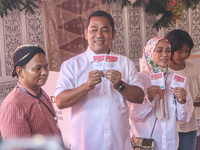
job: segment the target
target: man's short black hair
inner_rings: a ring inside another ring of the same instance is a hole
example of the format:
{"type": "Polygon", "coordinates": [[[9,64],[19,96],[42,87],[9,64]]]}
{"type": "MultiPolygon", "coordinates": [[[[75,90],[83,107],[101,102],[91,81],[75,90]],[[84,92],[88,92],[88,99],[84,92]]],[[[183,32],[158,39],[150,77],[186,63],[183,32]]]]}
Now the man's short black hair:
{"type": "Polygon", "coordinates": [[[192,39],[188,33],[188,32],[185,31],[180,29],[175,29],[171,31],[164,37],[170,42],[171,46],[171,59],[172,59],[174,52],[180,50],[184,47],[185,43],[190,49],[189,48],[189,53],[188,57],[190,56],[192,48],[194,47],[194,44],[192,39]]]}
{"type": "Polygon", "coordinates": [[[100,10],[94,12],[88,17],[87,26],[86,24],[87,29],[90,23],[91,18],[94,17],[104,17],[108,18],[109,21],[112,28],[112,31],[114,31],[114,20],[112,16],[108,13],[104,11],[100,10]]]}

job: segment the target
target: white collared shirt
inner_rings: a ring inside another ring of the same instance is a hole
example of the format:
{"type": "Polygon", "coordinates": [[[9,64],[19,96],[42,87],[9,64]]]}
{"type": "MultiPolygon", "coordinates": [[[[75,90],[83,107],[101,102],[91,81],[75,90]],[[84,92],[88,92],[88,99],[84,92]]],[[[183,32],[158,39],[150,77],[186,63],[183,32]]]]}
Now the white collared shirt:
{"type": "MultiPolygon", "coordinates": [[[[186,87],[187,95],[185,104],[180,104],[177,100],[175,95],[174,95],[172,90],[168,90],[173,76],[173,73],[168,73],[167,81],[166,82],[165,93],[167,101],[168,109],[168,119],[164,118],[165,119],[159,120],[157,119],[152,138],[156,141],[156,150],[177,150],[178,144],[178,128],[177,130],[178,121],[187,122],[191,119],[192,113],[194,109],[192,98],[189,91],[188,87],[186,87]]],[[[136,137],[150,138],[151,133],[153,128],[156,117],[156,101],[159,100],[159,95],[155,96],[153,101],[151,103],[148,99],[146,94],[143,104],[133,104],[135,103],[130,104],[130,116],[131,132],[131,136],[136,137]]],[[[145,89],[145,94],[147,90],[147,88],[151,86],[150,75],[145,73],[139,73],[140,80],[141,78],[145,89]]]]}
{"type": "MultiPolygon", "coordinates": [[[[169,72],[173,72],[181,75],[187,78],[186,82],[188,83],[191,95],[192,95],[193,101],[194,101],[200,97],[200,72],[197,66],[194,64],[187,61],[185,61],[186,66],[185,67],[184,69],[180,70],[177,71],[170,68],[169,67],[169,72]]],[[[188,132],[192,131],[197,130],[197,117],[195,113],[195,111],[193,111],[192,117],[189,123],[180,123],[179,130],[179,132],[188,132]]],[[[200,109],[197,107],[195,107],[195,110],[200,109]]]]}
{"type": "MultiPolygon", "coordinates": [[[[92,90],[78,102],[72,107],[71,111],[71,140],[72,150],[132,150],[130,139],[129,116],[129,111],[128,107],[127,102],[118,91],[114,89],[110,81],[105,78],[102,78],[102,82],[96,85],[94,90],[92,90]]],[[[60,94],[63,90],[72,89],[78,87],[87,81],[88,77],[88,73],[93,70],[93,56],[96,54],[88,47],[87,51],[66,61],[62,64],[58,81],[55,94],[56,95],[60,94]]],[[[122,76],[122,80],[130,85],[135,85],[141,87],[143,90],[143,87],[138,79],[137,72],[136,68],[133,62],[124,56],[118,55],[119,57],[119,66],[117,70],[121,72],[122,76]]],[[[111,52],[112,55],[117,55],[115,54],[111,52]]]]}

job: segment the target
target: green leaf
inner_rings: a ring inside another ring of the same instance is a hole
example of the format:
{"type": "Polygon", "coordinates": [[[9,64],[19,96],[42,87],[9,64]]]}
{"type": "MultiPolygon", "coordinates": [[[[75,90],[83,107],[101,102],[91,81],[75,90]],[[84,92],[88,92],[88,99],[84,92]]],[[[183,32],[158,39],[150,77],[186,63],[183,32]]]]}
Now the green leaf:
{"type": "Polygon", "coordinates": [[[25,13],[30,12],[33,14],[34,14],[34,8],[40,9],[39,8],[39,6],[34,2],[37,0],[0,0],[0,14],[2,18],[5,14],[6,17],[8,13],[8,11],[11,11],[15,9],[22,11],[25,10],[25,13]]]}
{"type": "Polygon", "coordinates": [[[173,24],[172,21],[172,16],[173,18],[171,11],[166,11],[161,17],[161,18],[157,20],[153,26],[154,29],[155,27],[157,30],[158,32],[159,30],[160,29],[163,27],[166,28],[173,24]]]}

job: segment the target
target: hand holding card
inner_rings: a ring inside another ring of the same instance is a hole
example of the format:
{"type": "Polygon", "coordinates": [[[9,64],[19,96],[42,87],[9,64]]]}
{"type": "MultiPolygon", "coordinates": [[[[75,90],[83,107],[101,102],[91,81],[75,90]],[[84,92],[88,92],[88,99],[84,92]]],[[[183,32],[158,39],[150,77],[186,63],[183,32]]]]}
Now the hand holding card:
{"type": "Polygon", "coordinates": [[[172,90],[176,87],[180,87],[184,88],[185,86],[186,81],[186,77],[184,77],[180,75],[175,73],[173,76],[172,81],[170,85],[169,89],[172,90]]]}
{"type": "Polygon", "coordinates": [[[150,74],[151,81],[151,85],[156,85],[160,86],[160,89],[165,89],[165,80],[163,72],[158,73],[150,74]]]}
{"type": "Polygon", "coordinates": [[[93,70],[99,70],[103,71],[104,65],[105,55],[96,55],[98,56],[93,56],[93,70]]]}
{"type": "Polygon", "coordinates": [[[118,58],[119,60],[118,56],[106,55],[104,66],[104,70],[117,70],[118,62],[118,58]]]}
{"type": "Polygon", "coordinates": [[[119,57],[117,56],[102,54],[104,55],[97,55],[93,56],[93,70],[100,70],[105,72],[107,70],[117,70],[118,65],[118,61],[119,57]]]}

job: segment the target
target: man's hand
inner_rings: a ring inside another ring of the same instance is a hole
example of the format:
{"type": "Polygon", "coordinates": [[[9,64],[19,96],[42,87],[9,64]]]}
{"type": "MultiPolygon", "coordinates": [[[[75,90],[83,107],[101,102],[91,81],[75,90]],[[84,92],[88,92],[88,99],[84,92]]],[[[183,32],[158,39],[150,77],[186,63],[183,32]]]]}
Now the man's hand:
{"type": "Polygon", "coordinates": [[[112,83],[114,88],[117,89],[119,86],[121,82],[121,73],[119,71],[113,70],[106,70],[105,75],[105,76],[110,82],[111,80],[111,84],[112,83]]]}
{"type": "Polygon", "coordinates": [[[95,85],[101,83],[102,79],[101,81],[101,77],[104,77],[104,75],[103,71],[95,70],[90,72],[89,71],[88,78],[88,79],[85,85],[86,85],[86,89],[90,90],[89,91],[95,88],[95,85]]]}

